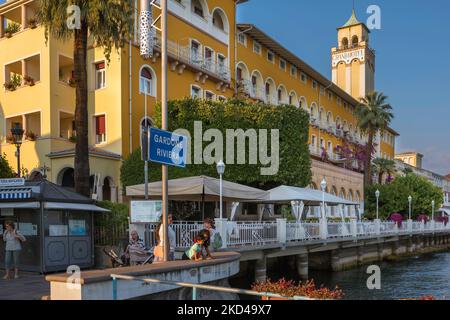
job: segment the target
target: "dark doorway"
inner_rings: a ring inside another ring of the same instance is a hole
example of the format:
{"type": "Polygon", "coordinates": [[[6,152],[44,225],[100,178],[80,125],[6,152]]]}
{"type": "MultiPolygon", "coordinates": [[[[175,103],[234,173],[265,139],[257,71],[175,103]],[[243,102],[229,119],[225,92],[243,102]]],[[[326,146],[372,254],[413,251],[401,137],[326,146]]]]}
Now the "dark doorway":
{"type": "Polygon", "coordinates": [[[104,181],[102,189],[103,199],[105,201],[111,201],[111,189],[110,182],[109,178],[105,178],[104,181]]]}
{"type": "Polygon", "coordinates": [[[75,187],[74,178],[74,169],[70,168],[69,168],[64,171],[61,184],[62,187],[73,188],[75,187]]]}

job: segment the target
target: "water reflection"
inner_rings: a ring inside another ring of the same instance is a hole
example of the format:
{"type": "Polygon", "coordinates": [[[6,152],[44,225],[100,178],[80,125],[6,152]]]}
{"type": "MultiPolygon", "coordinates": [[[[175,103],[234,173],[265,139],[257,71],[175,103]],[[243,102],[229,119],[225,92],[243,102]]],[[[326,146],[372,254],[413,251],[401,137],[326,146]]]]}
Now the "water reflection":
{"type": "MultiPolygon", "coordinates": [[[[450,300],[450,252],[442,253],[427,254],[393,262],[383,262],[378,264],[381,270],[381,290],[369,290],[367,287],[367,280],[370,275],[366,273],[367,266],[357,268],[353,270],[335,273],[322,271],[310,271],[310,278],[314,279],[318,285],[322,284],[329,288],[334,288],[337,284],[344,291],[346,300],[389,300],[413,298],[419,298],[425,296],[433,296],[440,300],[450,300]]],[[[280,263],[280,267],[274,270],[270,270],[268,274],[271,279],[276,280],[284,277],[290,279],[299,280],[294,269],[289,267],[286,263],[280,263]]],[[[230,282],[233,287],[250,288],[252,281],[248,276],[244,278],[232,279],[230,282]]],[[[245,299],[250,297],[241,297],[245,299]]]]}

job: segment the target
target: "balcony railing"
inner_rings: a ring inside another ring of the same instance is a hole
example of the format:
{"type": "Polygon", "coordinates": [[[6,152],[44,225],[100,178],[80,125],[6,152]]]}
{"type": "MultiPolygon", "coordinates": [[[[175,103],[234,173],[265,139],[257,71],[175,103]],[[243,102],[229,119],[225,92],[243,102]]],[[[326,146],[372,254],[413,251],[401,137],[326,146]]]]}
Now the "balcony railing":
{"type": "MultiPolygon", "coordinates": [[[[209,73],[224,81],[230,82],[231,78],[230,68],[224,63],[216,61],[214,59],[206,57],[200,52],[191,48],[189,45],[182,45],[172,40],[168,40],[168,49],[168,54],[171,58],[188,65],[200,71],[204,71],[209,73]]],[[[161,35],[157,33],[155,40],[155,48],[161,51],[161,35]]]]}

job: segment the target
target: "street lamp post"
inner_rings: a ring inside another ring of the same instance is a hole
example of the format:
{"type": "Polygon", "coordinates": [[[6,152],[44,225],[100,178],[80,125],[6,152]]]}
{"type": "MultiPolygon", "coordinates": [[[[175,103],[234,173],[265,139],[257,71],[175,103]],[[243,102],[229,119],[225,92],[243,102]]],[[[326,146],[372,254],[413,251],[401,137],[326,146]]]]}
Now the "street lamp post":
{"type": "Polygon", "coordinates": [[[320,220],[320,230],[321,238],[323,239],[327,239],[328,237],[328,227],[325,209],[325,192],[327,185],[325,178],[324,178],[321,183],[322,195],[322,210],[323,210],[321,219],[320,220]]]}
{"type": "Polygon", "coordinates": [[[409,220],[412,220],[412,196],[410,196],[408,197],[409,207],[409,220]]]}
{"type": "Polygon", "coordinates": [[[13,138],[13,142],[16,147],[17,165],[17,172],[19,178],[21,176],[20,161],[20,150],[22,143],[24,131],[21,126],[20,123],[16,123],[12,129],[11,127],[11,133],[13,138]]]}
{"type": "Polygon", "coordinates": [[[434,221],[435,206],[435,200],[432,200],[432,221],[434,221]]]}
{"type": "Polygon", "coordinates": [[[375,222],[376,234],[379,235],[381,234],[381,222],[379,219],[379,203],[380,191],[378,190],[377,189],[375,193],[376,199],[376,218],[375,222]]]}
{"type": "Polygon", "coordinates": [[[225,164],[221,159],[217,164],[217,171],[220,177],[220,219],[224,218],[223,217],[223,199],[222,201],[223,195],[223,180],[222,178],[225,171],[225,164]]]}
{"type": "Polygon", "coordinates": [[[379,220],[379,203],[380,191],[378,190],[377,189],[375,193],[376,197],[376,219],[379,220]]]}
{"type": "Polygon", "coordinates": [[[326,182],[325,178],[324,178],[321,183],[322,195],[322,206],[323,210],[322,217],[324,219],[326,219],[325,206],[325,191],[327,186],[327,182],[326,182]]]}

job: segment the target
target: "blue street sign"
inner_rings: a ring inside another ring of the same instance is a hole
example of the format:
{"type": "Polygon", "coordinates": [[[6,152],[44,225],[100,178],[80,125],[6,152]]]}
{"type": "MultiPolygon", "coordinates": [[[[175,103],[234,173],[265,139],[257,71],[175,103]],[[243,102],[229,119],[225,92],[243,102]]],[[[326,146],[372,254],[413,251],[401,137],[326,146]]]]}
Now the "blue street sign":
{"type": "Polygon", "coordinates": [[[151,127],[150,130],[149,160],[157,163],[184,168],[186,167],[187,144],[188,140],[187,137],[170,132],[151,127]]]}

